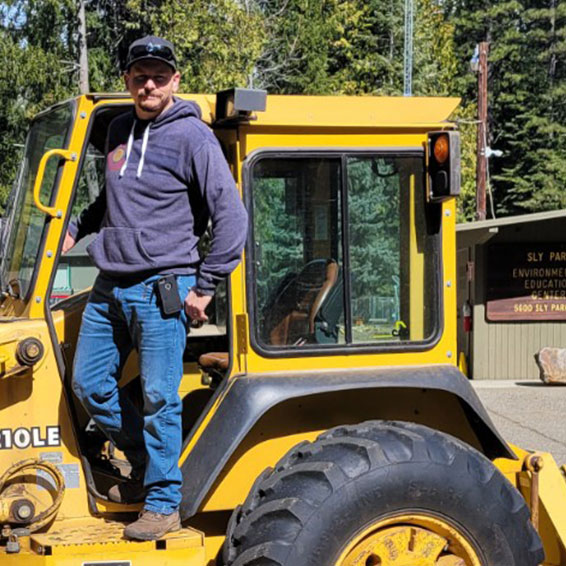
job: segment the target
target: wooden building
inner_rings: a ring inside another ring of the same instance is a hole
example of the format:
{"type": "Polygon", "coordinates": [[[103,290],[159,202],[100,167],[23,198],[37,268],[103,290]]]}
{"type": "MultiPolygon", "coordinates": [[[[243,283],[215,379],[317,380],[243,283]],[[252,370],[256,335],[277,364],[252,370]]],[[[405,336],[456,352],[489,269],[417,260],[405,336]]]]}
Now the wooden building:
{"type": "Polygon", "coordinates": [[[465,357],[469,377],[476,379],[538,379],[539,373],[533,355],[545,346],[566,347],[566,210],[561,210],[457,225],[458,283],[458,349],[465,357]]]}

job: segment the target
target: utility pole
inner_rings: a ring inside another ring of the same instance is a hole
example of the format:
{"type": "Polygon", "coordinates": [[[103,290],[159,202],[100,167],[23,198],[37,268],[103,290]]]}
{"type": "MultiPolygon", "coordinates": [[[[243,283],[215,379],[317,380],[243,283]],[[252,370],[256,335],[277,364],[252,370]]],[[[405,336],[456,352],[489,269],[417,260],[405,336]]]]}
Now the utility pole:
{"type": "Polygon", "coordinates": [[[413,56],[413,31],[414,9],[414,5],[413,0],[405,0],[405,11],[404,34],[404,96],[412,96],[412,78],[413,56]]]}
{"type": "Polygon", "coordinates": [[[88,68],[87,44],[86,35],[85,0],[79,0],[79,10],[78,14],[79,22],[79,85],[80,93],[84,94],[90,91],[89,83],[88,68]]]}
{"type": "Polygon", "coordinates": [[[489,42],[480,42],[479,47],[478,86],[478,117],[477,140],[476,192],[476,220],[486,220],[486,196],[487,174],[487,118],[488,96],[488,62],[489,42]]]}

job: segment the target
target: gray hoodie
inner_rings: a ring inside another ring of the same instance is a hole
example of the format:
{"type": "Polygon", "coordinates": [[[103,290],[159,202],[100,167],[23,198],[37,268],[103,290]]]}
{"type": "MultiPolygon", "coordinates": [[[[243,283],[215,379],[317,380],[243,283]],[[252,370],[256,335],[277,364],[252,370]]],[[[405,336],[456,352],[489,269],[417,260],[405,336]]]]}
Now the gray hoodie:
{"type": "Polygon", "coordinates": [[[200,119],[200,109],[196,104],[175,98],[173,106],[152,121],[138,120],[133,111],[113,119],[109,129],[106,154],[106,186],[99,196],[70,226],[70,233],[77,240],[90,233],[100,232],[87,249],[94,263],[101,271],[116,277],[148,276],[156,273],[197,274],[197,291],[212,295],[218,282],[231,273],[239,262],[247,233],[247,214],[239,196],[227,163],[216,137],[200,119]],[[212,219],[212,240],[209,252],[204,261],[200,260],[197,245],[207,226],[212,219]]]}

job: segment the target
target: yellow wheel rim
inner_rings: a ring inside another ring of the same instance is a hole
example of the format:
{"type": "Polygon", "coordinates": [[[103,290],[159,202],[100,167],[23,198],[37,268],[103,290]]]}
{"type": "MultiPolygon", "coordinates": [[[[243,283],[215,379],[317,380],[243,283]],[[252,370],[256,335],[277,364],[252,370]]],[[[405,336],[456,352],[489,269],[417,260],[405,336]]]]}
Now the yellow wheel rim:
{"type": "Polygon", "coordinates": [[[466,537],[457,529],[440,519],[428,516],[416,515],[404,515],[379,521],[364,530],[351,540],[334,566],[482,566],[478,555],[466,537]]]}

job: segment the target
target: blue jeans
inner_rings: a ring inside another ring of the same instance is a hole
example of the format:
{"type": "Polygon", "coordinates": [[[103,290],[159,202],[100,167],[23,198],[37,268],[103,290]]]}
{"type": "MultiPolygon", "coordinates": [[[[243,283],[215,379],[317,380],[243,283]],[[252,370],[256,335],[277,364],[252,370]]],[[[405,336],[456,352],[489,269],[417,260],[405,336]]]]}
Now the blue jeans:
{"type": "MultiPolygon", "coordinates": [[[[96,280],[84,312],[74,362],[73,390],[97,425],[116,446],[125,453],[133,467],[134,474],[144,474],[144,485],[148,490],[144,509],[164,514],[173,513],[180,506],[182,477],[178,465],[182,441],[181,400],[178,394],[178,389],[183,372],[183,352],[185,348],[188,321],[184,311],[173,315],[163,316],[159,307],[155,283],[160,276],[156,275],[132,284],[100,274],[96,280]],[[142,416],[118,386],[122,368],[133,347],[139,352],[139,366],[144,406],[142,416]]],[[[195,276],[177,276],[180,299],[184,300],[195,281],[195,276]]]]}

